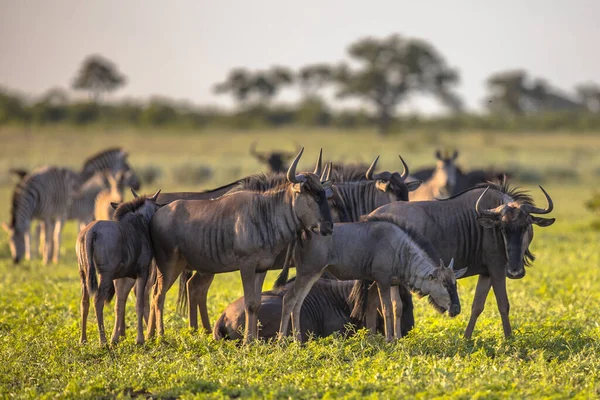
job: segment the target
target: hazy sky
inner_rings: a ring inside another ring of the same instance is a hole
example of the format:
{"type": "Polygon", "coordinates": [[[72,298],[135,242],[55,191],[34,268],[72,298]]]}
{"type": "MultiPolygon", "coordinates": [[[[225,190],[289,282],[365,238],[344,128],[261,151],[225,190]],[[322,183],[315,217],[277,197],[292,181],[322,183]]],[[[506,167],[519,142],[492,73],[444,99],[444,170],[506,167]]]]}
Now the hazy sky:
{"type": "MultiPolygon", "coordinates": [[[[427,39],[461,72],[462,80],[459,90],[471,108],[478,107],[485,92],[484,80],[492,71],[522,67],[562,88],[570,90],[576,83],[590,80],[600,82],[600,55],[598,43],[600,36],[600,1],[502,0],[337,1],[319,0],[186,1],[126,0],[0,0],[0,85],[37,94],[55,86],[68,87],[81,61],[89,53],[99,53],[114,61],[128,78],[128,85],[115,96],[145,97],[158,94],[202,104],[214,103],[229,105],[230,99],[212,94],[212,84],[223,79],[231,67],[266,68],[276,63],[294,68],[313,62],[334,62],[344,59],[347,44],[365,35],[384,36],[395,33],[427,39]]],[[[285,100],[294,98],[290,91],[281,97],[285,100]]]]}

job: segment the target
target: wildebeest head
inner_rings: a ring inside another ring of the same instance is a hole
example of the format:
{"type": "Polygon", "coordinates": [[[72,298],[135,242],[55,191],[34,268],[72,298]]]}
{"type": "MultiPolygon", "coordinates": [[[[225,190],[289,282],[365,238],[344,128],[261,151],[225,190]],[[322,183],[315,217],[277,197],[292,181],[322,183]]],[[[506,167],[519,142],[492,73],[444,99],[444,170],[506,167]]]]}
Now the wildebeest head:
{"type": "Polygon", "coordinates": [[[397,172],[391,173],[387,171],[375,174],[374,171],[380,156],[377,156],[365,174],[367,180],[373,180],[377,181],[376,185],[378,189],[390,195],[391,201],[408,201],[408,193],[417,189],[420,185],[422,181],[415,181],[406,183],[405,180],[409,174],[409,169],[406,163],[400,155],[399,157],[403,167],[402,175],[397,172]]]}
{"type": "Polygon", "coordinates": [[[455,162],[458,156],[458,151],[455,150],[451,156],[447,153],[443,155],[438,149],[435,155],[437,160],[436,164],[436,168],[434,171],[431,179],[436,181],[436,187],[438,188],[439,192],[436,197],[443,198],[447,198],[452,194],[457,182],[458,173],[457,172],[457,168],[455,162]]]}
{"type": "Polygon", "coordinates": [[[111,202],[110,205],[115,211],[114,220],[120,220],[129,213],[136,213],[141,215],[148,223],[154,214],[163,205],[155,203],[161,191],[160,188],[153,196],[139,196],[134,189],[130,189],[135,199],[131,201],[123,203],[111,202]]]}
{"type": "Polygon", "coordinates": [[[288,161],[294,157],[294,153],[290,152],[280,151],[274,151],[270,153],[260,153],[256,151],[256,142],[253,142],[250,147],[250,154],[254,156],[258,160],[262,163],[267,164],[272,172],[276,173],[285,171],[288,161]]]}
{"type": "MultiPolygon", "coordinates": [[[[290,166],[287,172],[287,179],[292,185],[292,189],[294,193],[293,206],[296,214],[305,228],[315,231],[318,227],[319,234],[328,235],[333,232],[333,222],[328,204],[326,191],[331,188],[331,181],[321,182],[321,177],[313,173],[301,173],[296,176],[296,168],[304,149],[302,148],[290,166]]],[[[320,168],[320,163],[318,160],[316,168],[320,168]]]]}
{"type": "Polygon", "coordinates": [[[448,311],[450,316],[453,317],[459,314],[461,310],[456,284],[456,279],[462,277],[467,270],[466,267],[455,272],[453,269],[454,259],[453,258],[447,268],[441,259],[440,264],[428,277],[428,281],[423,283],[422,291],[429,294],[428,301],[438,312],[442,313],[448,311]]]}
{"type": "Polygon", "coordinates": [[[475,207],[479,224],[486,228],[492,228],[499,229],[503,238],[507,260],[506,269],[508,277],[514,279],[522,278],[525,274],[524,261],[524,256],[533,237],[533,224],[543,227],[551,226],[556,220],[553,218],[545,218],[532,215],[535,214],[549,214],[553,209],[553,203],[551,198],[545,190],[540,185],[540,188],[545,196],[548,204],[546,209],[537,208],[531,204],[527,204],[520,202],[507,200],[495,208],[491,209],[481,209],[481,201],[490,187],[486,188],[477,201],[475,207]]]}

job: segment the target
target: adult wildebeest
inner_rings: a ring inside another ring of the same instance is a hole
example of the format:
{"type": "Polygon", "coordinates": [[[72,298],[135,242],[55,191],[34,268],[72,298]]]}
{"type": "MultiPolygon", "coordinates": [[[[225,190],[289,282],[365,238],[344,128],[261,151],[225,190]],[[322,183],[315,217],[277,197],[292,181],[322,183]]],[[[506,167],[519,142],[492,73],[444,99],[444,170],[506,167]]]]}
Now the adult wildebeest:
{"type": "MultiPolygon", "coordinates": [[[[295,255],[298,261],[294,286],[284,295],[280,330],[281,334],[287,333],[290,316],[295,337],[299,340],[301,308],[303,301],[314,283],[325,269],[338,278],[344,280],[371,280],[377,283],[383,313],[386,339],[401,338],[401,324],[402,306],[400,302],[392,305],[391,286],[403,283],[423,295],[429,295],[430,303],[441,312],[448,310],[452,317],[460,313],[460,304],[456,288],[456,281],[451,260],[450,267],[438,266],[439,258],[436,251],[426,239],[385,217],[371,217],[362,222],[335,224],[332,235],[325,237],[316,237],[304,242],[295,255]]],[[[465,268],[455,272],[458,277],[465,273],[465,268]]],[[[355,295],[362,295],[362,290],[355,295]]]]}
{"type": "MultiPolygon", "coordinates": [[[[139,196],[132,190],[135,198],[132,202],[122,203],[117,209],[113,221],[95,221],[82,230],[77,238],[76,251],[78,257],[82,296],[81,303],[81,343],[87,342],[86,328],[89,305],[89,296],[95,296],[95,307],[101,344],[106,343],[103,316],[104,303],[111,300],[115,292],[113,280],[126,277],[136,279],[136,290],[137,294],[136,309],[138,319],[137,324],[138,333],[136,342],[140,344],[144,342],[143,325],[144,301],[144,292],[148,277],[153,254],[149,230],[150,221],[160,206],[155,203],[160,190],[151,197],[139,196]]],[[[119,337],[119,329],[122,324],[120,313],[116,313],[113,334],[111,340],[116,343],[119,337]]]]}
{"type": "Polygon", "coordinates": [[[329,183],[322,184],[318,176],[310,173],[296,174],[296,167],[302,154],[303,148],[292,163],[287,173],[287,183],[265,192],[242,191],[225,195],[213,200],[178,200],[167,205],[157,212],[151,223],[151,233],[158,270],[156,287],[151,307],[148,334],[152,337],[157,327],[160,335],[164,332],[162,314],[166,292],[186,266],[198,271],[212,274],[240,270],[243,284],[246,309],[246,341],[256,337],[257,329],[256,312],[260,304],[261,287],[267,270],[272,266],[276,257],[304,230],[317,230],[324,235],[331,234],[333,227],[325,190],[329,183]]]}
{"type": "MultiPolygon", "coordinates": [[[[325,337],[335,333],[346,335],[350,333],[347,328],[358,329],[365,327],[364,320],[350,317],[357,299],[350,296],[354,282],[321,277],[313,286],[304,301],[301,310],[301,330],[300,334],[302,341],[306,341],[310,337],[325,337]]],[[[271,291],[262,293],[261,304],[258,313],[258,319],[260,323],[259,337],[265,339],[275,338],[278,333],[281,319],[283,296],[293,287],[294,277],[282,287],[271,291]]],[[[213,331],[213,339],[241,339],[243,335],[245,317],[244,308],[244,300],[241,296],[227,307],[216,322],[213,331]]],[[[401,295],[403,309],[401,327],[403,336],[407,335],[410,327],[414,326],[411,294],[405,286],[401,286],[401,295]]],[[[383,320],[378,317],[377,330],[383,333],[383,320]]]]}
{"type": "Polygon", "coordinates": [[[453,257],[459,266],[469,266],[465,276],[479,275],[469,323],[464,336],[470,339],[477,319],[483,310],[488,291],[493,287],[503,326],[504,334],[508,337],[512,333],[509,317],[509,303],[506,290],[506,278],[519,279],[525,275],[525,266],[535,259],[528,249],[533,237],[533,224],[544,228],[554,223],[555,219],[538,217],[532,214],[549,214],[553,208],[552,199],[540,185],[548,203],[546,210],[534,207],[532,198],[522,191],[510,188],[505,180],[502,184],[486,184],[471,189],[445,200],[417,202],[395,202],[379,208],[369,215],[387,215],[428,238],[446,261],[453,257]]]}
{"type": "Polygon", "coordinates": [[[437,160],[436,166],[432,173],[427,179],[415,178],[423,181],[419,188],[410,194],[410,201],[430,200],[449,197],[453,191],[457,181],[457,170],[455,161],[459,154],[455,150],[451,157],[447,154],[442,156],[441,152],[438,150],[435,155],[437,160]]]}
{"type": "Polygon", "coordinates": [[[256,158],[260,162],[269,166],[269,171],[275,173],[284,173],[287,169],[287,163],[289,160],[293,159],[296,153],[292,152],[277,151],[273,151],[270,153],[260,153],[256,151],[256,142],[253,142],[250,147],[250,154],[256,158]]]}
{"type": "MultiPolygon", "coordinates": [[[[370,179],[357,182],[346,181],[335,184],[327,194],[329,205],[334,222],[347,222],[358,221],[359,217],[372,211],[380,206],[393,201],[407,201],[409,191],[416,189],[420,183],[405,184],[404,179],[409,173],[409,168],[400,156],[403,167],[403,173],[385,171],[378,174],[374,173],[379,157],[377,157],[370,166],[363,179],[370,179]]],[[[212,274],[198,273],[193,275],[188,271],[181,274],[178,302],[179,310],[184,311],[187,298],[190,327],[194,329],[198,328],[196,307],[200,310],[200,314],[203,326],[210,333],[210,323],[206,306],[207,294],[213,279],[212,274]]],[[[266,176],[256,176],[243,179],[239,185],[229,192],[246,190],[265,191],[284,182],[286,176],[279,174],[273,174],[266,176]]],[[[284,268],[277,281],[275,286],[280,288],[287,280],[290,264],[286,259],[286,255],[283,251],[276,259],[271,269],[284,268]]],[[[321,170],[321,153],[315,168],[314,174],[318,175],[321,170]]],[[[325,171],[321,181],[329,181],[329,174],[325,171]]]]}

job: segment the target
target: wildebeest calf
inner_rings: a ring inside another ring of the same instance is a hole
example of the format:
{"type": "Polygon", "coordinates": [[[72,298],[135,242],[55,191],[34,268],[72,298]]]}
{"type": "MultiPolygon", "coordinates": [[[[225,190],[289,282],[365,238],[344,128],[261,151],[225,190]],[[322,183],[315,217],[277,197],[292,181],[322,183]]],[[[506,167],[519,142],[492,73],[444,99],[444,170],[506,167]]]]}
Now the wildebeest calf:
{"type": "MultiPolygon", "coordinates": [[[[89,295],[95,296],[95,308],[99,330],[101,344],[106,344],[103,316],[104,303],[110,301],[115,294],[114,279],[129,277],[136,279],[136,290],[138,294],[136,304],[138,336],[136,341],[139,345],[144,342],[143,326],[144,292],[153,255],[149,231],[150,220],[160,206],[155,203],[160,190],[151,197],[138,197],[132,188],[135,199],[119,206],[115,212],[114,221],[95,221],[84,228],[78,236],[76,246],[81,282],[82,297],[81,302],[81,343],[87,342],[86,327],[89,305],[89,295]]],[[[118,340],[122,314],[117,312],[113,334],[111,339],[115,344],[118,340]]]]}

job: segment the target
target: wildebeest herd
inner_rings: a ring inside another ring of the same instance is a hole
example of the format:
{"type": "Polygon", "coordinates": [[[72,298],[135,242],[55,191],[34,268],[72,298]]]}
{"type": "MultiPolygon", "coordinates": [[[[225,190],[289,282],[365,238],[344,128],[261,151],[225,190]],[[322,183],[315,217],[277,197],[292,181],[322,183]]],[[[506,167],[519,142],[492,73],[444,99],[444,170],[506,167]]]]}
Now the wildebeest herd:
{"type": "Polygon", "coordinates": [[[505,176],[494,171],[463,171],[455,164],[458,154],[436,153],[436,167],[411,174],[405,160],[398,158],[403,172],[377,171],[378,156],[371,165],[323,164],[320,152],[312,172],[297,172],[304,148],[294,158],[283,152],[269,154],[257,153],[253,143],[250,153],[269,165],[272,171],[243,178],[213,190],[197,192],[157,192],[151,196],[137,196],[140,182],[122,149],[112,148],[88,158],[80,172],[55,166],[29,170],[12,170],[20,179],[13,193],[10,224],[3,224],[10,237],[10,250],[15,263],[31,258],[32,248],[38,247],[45,263],[58,260],[62,227],[67,220],[78,220],[80,228],[76,248],[81,284],[81,342],[87,341],[86,328],[90,297],[94,299],[101,344],[106,342],[102,307],[116,295],[113,343],[125,334],[125,305],[129,293],[135,285],[138,344],[158,333],[164,335],[163,312],[167,290],[179,279],[178,305],[181,311],[187,310],[190,327],[198,329],[198,311],[203,328],[217,339],[238,339],[273,338],[292,334],[299,340],[347,332],[350,326],[382,332],[388,341],[405,336],[414,326],[412,292],[426,297],[435,309],[455,317],[461,310],[455,279],[479,275],[469,322],[464,335],[470,338],[489,291],[493,287],[505,335],[511,335],[506,278],[519,279],[525,275],[525,267],[535,259],[528,248],[533,238],[533,225],[550,226],[555,219],[537,216],[552,212],[554,202],[540,185],[548,204],[546,208],[537,208],[528,194],[509,186],[505,176]],[[208,292],[215,274],[240,270],[244,296],[228,306],[212,330],[207,311],[208,292]],[[281,269],[273,291],[261,292],[267,271],[281,269]],[[130,187],[134,195],[133,201],[123,202],[124,187],[130,187]],[[30,235],[32,220],[38,220],[38,231],[30,235]],[[296,278],[287,279],[290,267],[296,267],[296,278]],[[144,336],[144,319],[148,329],[144,336]]]}

